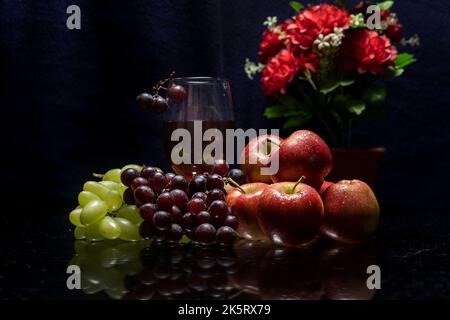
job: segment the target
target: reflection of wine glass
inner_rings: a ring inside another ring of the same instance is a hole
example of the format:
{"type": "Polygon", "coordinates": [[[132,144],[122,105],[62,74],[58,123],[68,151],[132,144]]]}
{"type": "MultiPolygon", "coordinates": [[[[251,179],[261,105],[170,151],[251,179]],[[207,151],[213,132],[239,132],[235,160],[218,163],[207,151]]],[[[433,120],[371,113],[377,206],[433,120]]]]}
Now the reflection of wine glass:
{"type": "Polygon", "coordinates": [[[193,173],[200,172],[207,172],[209,168],[208,162],[211,158],[205,159],[202,156],[205,147],[213,140],[220,138],[220,135],[203,142],[203,136],[206,130],[211,129],[216,129],[223,135],[223,154],[212,154],[213,159],[225,159],[225,130],[234,128],[234,122],[230,86],[228,81],[220,78],[196,77],[189,78],[176,78],[171,80],[168,85],[169,90],[175,86],[181,86],[182,95],[175,100],[168,95],[169,110],[165,112],[163,128],[163,135],[166,157],[171,161],[173,169],[176,173],[191,177],[193,173]],[[180,141],[172,141],[172,133],[177,129],[185,129],[190,135],[190,147],[188,150],[176,151],[179,156],[190,160],[176,165],[171,152],[180,141]],[[194,138],[201,143],[201,150],[194,149],[194,138]]]}

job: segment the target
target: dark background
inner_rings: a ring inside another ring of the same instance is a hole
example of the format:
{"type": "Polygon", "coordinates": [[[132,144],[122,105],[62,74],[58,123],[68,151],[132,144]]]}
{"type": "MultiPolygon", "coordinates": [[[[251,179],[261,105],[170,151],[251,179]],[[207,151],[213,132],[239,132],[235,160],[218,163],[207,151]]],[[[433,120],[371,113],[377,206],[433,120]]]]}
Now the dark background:
{"type": "MultiPolygon", "coordinates": [[[[6,206],[40,209],[40,215],[66,215],[76,203],[76,195],[92,172],[100,172],[129,163],[146,163],[167,168],[161,141],[161,117],[137,108],[134,98],[173,70],[180,76],[225,76],[231,81],[237,127],[270,128],[279,125],[263,119],[264,100],[258,82],[248,80],[243,70],[245,58],[256,59],[261,34],[264,29],[262,23],[268,15],[284,19],[294,14],[287,1],[235,0],[220,1],[180,0],[163,1],[111,0],[107,1],[69,0],[28,1],[0,0],[0,91],[3,171],[2,181],[6,206]],[[80,5],[82,13],[82,30],[67,30],[66,25],[66,8],[71,4],[80,5]]],[[[397,1],[394,8],[405,27],[405,36],[421,35],[421,48],[405,48],[417,54],[419,61],[408,68],[403,76],[388,84],[389,93],[386,106],[389,116],[385,122],[370,122],[355,129],[353,141],[356,146],[384,146],[389,151],[384,159],[378,194],[382,207],[391,209],[389,214],[395,214],[397,208],[418,212],[419,222],[434,215],[447,215],[450,150],[448,123],[450,117],[449,38],[450,4],[447,0],[397,1]]],[[[24,209],[25,215],[34,216],[35,210],[24,209]]],[[[16,211],[9,215],[23,217],[16,211]]]]}

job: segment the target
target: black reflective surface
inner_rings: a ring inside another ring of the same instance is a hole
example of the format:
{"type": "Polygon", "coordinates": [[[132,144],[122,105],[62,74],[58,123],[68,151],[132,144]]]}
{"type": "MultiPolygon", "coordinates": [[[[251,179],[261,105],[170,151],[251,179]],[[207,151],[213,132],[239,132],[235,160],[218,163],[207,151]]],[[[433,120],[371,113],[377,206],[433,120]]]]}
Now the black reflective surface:
{"type": "Polygon", "coordinates": [[[166,245],[144,241],[136,243],[109,241],[94,243],[73,240],[70,226],[64,214],[44,222],[39,219],[23,221],[3,221],[1,270],[0,275],[0,295],[2,299],[235,299],[411,299],[450,298],[450,261],[448,257],[450,233],[448,219],[433,220],[434,215],[423,216],[417,213],[384,212],[378,236],[373,242],[360,247],[342,245],[320,238],[311,248],[297,249],[276,247],[266,242],[239,241],[232,247],[201,247],[190,244],[166,245]],[[79,265],[81,269],[81,290],[69,290],[66,285],[68,265],[79,265]],[[366,283],[368,276],[366,270],[369,265],[378,265],[381,270],[381,290],[368,290],[366,283]]]}

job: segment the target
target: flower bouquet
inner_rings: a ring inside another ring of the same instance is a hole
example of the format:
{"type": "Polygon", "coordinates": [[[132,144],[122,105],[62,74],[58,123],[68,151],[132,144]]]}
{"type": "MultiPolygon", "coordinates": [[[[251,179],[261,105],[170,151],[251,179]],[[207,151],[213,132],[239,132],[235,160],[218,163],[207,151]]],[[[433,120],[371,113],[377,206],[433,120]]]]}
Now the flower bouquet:
{"type": "Polygon", "coordinates": [[[390,10],[394,1],[388,1],[373,5],[366,3],[361,3],[351,8],[342,1],[336,1],[336,5],[324,4],[306,7],[296,2],[290,3],[297,13],[293,17],[279,23],[277,17],[269,17],[264,24],[268,28],[264,31],[259,53],[259,63],[254,63],[247,60],[245,66],[246,74],[252,79],[257,72],[261,72],[261,81],[265,96],[275,103],[265,109],[264,115],[269,119],[284,118],[283,129],[300,128],[310,121],[318,125],[328,143],[333,146],[349,146],[352,125],[364,118],[383,115],[382,105],[386,96],[386,89],[376,80],[383,79],[391,79],[402,75],[405,67],[415,61],[414,55],[407,53],[400,53],[395,45],[419,45],[419,40],[417,35],[407,40],[402,37],[402,26],[399,22],[395,13],[390,10]]]}

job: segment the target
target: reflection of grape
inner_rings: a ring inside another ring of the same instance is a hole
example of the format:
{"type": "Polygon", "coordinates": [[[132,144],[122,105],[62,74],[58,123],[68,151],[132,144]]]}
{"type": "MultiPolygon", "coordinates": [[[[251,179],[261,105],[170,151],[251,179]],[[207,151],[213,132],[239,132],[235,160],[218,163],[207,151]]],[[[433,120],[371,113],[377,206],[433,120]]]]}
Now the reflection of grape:
{"type": "Polygon", "coordinates": [[[131,242],[124,242],[120,240],[115,240],[99,242],[78,241],[74,242],[75,253],[68,265],[78,265],[81,270],[81,288],[85,294],[94,294],[103,291],[109,296],[114,299],[123,299],[128,291],[124,285],[125,279],[129,276],[140,274],[143,270],[143,266],[139,259],[139,254],[144,247],[148,246],[148,241],[131,242]]]}

